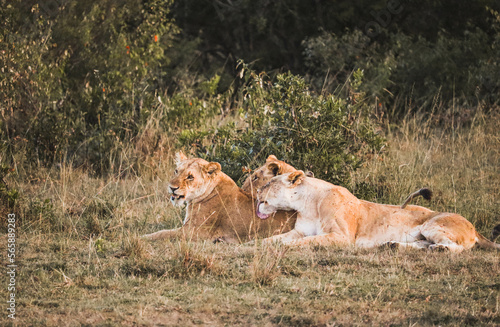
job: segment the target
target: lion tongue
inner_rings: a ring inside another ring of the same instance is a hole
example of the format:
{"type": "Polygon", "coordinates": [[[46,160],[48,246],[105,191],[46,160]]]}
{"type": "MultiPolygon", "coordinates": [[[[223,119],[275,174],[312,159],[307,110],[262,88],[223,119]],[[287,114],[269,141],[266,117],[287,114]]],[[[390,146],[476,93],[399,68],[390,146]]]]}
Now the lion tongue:
{"type": "Polygon", "coordinates": [[[263,213],[259,211],[259,208],[261,203],[262,202],[258,201],[256,211],[257,216],[261,219],[266,219],[270,216],[267,214],[263,213]]]}

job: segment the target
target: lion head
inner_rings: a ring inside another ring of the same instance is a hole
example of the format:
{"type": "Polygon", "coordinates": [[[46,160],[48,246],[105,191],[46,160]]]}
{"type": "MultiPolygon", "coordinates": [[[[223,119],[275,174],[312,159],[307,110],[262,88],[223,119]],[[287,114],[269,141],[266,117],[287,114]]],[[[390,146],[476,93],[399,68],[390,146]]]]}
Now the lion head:
{"type": "Polygon", "coordinates": [[[245,181],[242,187],[244,191],[251,193],[267,184],[272,178],[279,175],[288,173],[296,171],[294,167],[288,164],[283,161],[278,160],[276,156],[270,155],[266,160],[265,164],[254,171],[245,181]]]}
{"type": "Polygon", "coordinates": [[[189,203],[193,201],[200,201],[210,194],[218,182],[219,172],[221,172],[221,165],[216,162],[208,162],[205,160],[197,158],[188,159],[182,152],[178,152],[175,160],[176,168],[174,176],[170,181],[168,186],[168,190],[170,194],[170,200],[174,206],[181,206],[185,203],[189,203]]]}
{"type": "Polygon", "coordinates": [[[257,194],[258,200],[256,212],[257,216],[262,219],[267,219],[270,215],[278,210],[289,210],[294,209],[298,199],[302,195],[296,190],[306,177],[306,174],[300,170],[277,176],[273,178],[265,185],[261,188],[257,190],[257,194]]]}

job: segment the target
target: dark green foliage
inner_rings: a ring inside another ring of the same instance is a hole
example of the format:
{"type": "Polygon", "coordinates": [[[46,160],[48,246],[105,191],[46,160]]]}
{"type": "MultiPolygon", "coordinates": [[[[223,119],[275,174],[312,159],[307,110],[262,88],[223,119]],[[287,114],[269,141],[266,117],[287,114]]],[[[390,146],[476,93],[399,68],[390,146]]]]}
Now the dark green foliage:
{"type": "Polygon", "coordinates": [[[65,155],[80,163],[86,161],[100,170],[109,166],[109,156],[112,151],[120,151],[124,141],[132,139],[149,116],[150,110],[157,102],[159,88],[163,92],[169,59],[165,52],[171,47],[177,28],[168,16],[171,0],[151,0],[147,1],[129,0],[108,0],[97,3],[91,2],[65,1],[63,5],[53,1],[51,8],[24,1],[3,2],[0,10],[2,37],[0,44],[0,62],[3,66],[0,91],[1,106],[6,109],[0,126],[10,142],[25,141],[29,159],[39,158],[46,162],[63,160],[65,155]]]}
{"type": "Polygon", "coordinates": [[[498,98],[491,95],[500,92],[500,84],[494,76],[498,76],[500,64],[499,42],[500,38],[500,19],[492,25],[497,34],[489,35],[477,27],[465,32],[463,36],[451,38],[448,32],[439,32],[433,42],[421,37],[413,37],[400,32],[386,34],[383,44],[377,41],[373,43],[361,30],[348,31],[340,36],[325,32],[320,36],[304,41],[306,63],[312,74],[312,81],[316,86],[330,91],[338,87],[354,69],[361,69],[365,72],[366,80],[361,89],[370,97],[387,106],[397,103],[396,114],[403,114],[407,108],[396,101],[401,100],[411,100],[413,104],[430,110],[437,100],[449,106],[452,100],[459,105],[474,107],[480,102],[492,105],[498,102],[498,98]]]}
{"type": "MultiPolygon", "coordinates": [[[[451,38],[460,37],[473,26],[485,31],[490,31],[490,25],[485,18],[487,17],[486,6],[499,10],[498,0],[483,0],[470,3],[459,1],[446,2],[433,0],[415,1],[359,0],[353,1],[249,0],[225,2],[207,2],[199,0],[175,1],[172,11],[185,39],[199,38],[200,65],[220,61],[244,59],[249,62],[257,59],[257,70],[268,70],[283,67],[298,73],[304,72],[301,42],[306,39],[320,35],[322,30],[341,35],[347,30],[359,30],[365,33],[367,23],[380,19],[383,24],[380,29],[395,32],[399,30],[407,36],[420,36],[434,43],[439,31],[447,31],[451,38]],[[385,16],[381,13],[388,8],[390,3],[396,9],[403,8],[400,13],[385,16]]],[[[382,51],[389,50],[384,41],[384,34],[381,33],[374,38],[383,46],[382,51]]]]}
{"type": "Polygon", "coordinates": [[[221,109],[225,104],[230,92],[222,93],[217,93],[217,89],[220,81],[220,76],[216,75],[209,80],[203,82],[196,88],[182,93],[178,93],[164,99],[158,107],[162,112],[162,117],[161,121],[163,129],[170,132],[178,132],[183,129],[188,128],[196,128],[205,125],[208,120],[221,113],[221,109]]]}
{"type": "MultiPolygon", "coordinates": [[[[337,184],[346,185],[350,179],[350,173],[359,168],[368,153],[379,151],[383,145],[383,139],[375,133],[374,126],[364,115],[364,103],[353,105],[333,95],[316,95],[310,91],[303,78],[289,73],[278,75],[275,79],[271,79],[264,74],[258,74],[252,71],[247,71],[245,66],[243,74],[246,82],[242,92],[244,97],[239,113],[246,124],[238,125],[234,122],[210,132],[182,132],[179,139],[182,145],[189,147],[196,143],[196,155],[222,164],[223,170],[236,180],[242,181],[244,177],[244,166],[255,168],[262,164],[268,155],[273,154],[300,169],[307,169],[313,171],[317,177],[337,184]]],[[[358,72],[353,84],[358,84],[362,75],[358,72]]]]}
{"type": "Polygon", "coordinates": [[[97,2],[65,1],[0,0],[0,137],[1,161],[11,165],[14,155],[25,164],[46,165],[64,162],[85,166],[98,173],[115,172],[123,167],[124,155],[132,168],[142,161],[132,149],[149,149],[140,155],[150,155],[165,136],[176,138],[179,133],[183,145],[208,145],[209,136],[216,146],[214,151],[226,151],[226,155],[204,154],[225,161],[233,176],[241,176],[241,165],[255,166],[270,151],[304,168],[310,168],[334,181],[344,180],[351,170],[357,167],[367,148],[377,149],[365,118],[355,124],[353,117],[365,117],[368,112],[404,114],[415,107],[444,111],[452,105],[471,110],[479,104],[488,109],[498,104],[500,65],[500,18],[498,1],[484,0],[469,3],[428,0],[395,2],[362,0],[350,2],[259,1],[216,2],[160,0],[106,0],[97,2]],[[312,93],[305,92],[304,82],[291,81],[291,75],[281,75],[271,88],[265,76],[263,88],[237,77],[237,62],[242,59],[255,69],[276,76],[284,70],[303,77],[312,93]],[[239,111],[246,123],[236,125],[237,133],[223,124],[212,137],[210,131],[219,115],[223,119],[239,111]],[[355,86],[350,76],[361,71],[365,74],[363,83],[355,86]],[[323,162],[332,161],[327,168],[312,159],[325,155],[323,162]],[[149,145],[136,144],[147,133],[149,145]],[[284,94],[295,87],[303,95],[284,94]],[[335,132],[325,133],[327,124],[334,124],[335,132]],[[376,104],[369,110],[365,103],[376,104]]]}
{"type": "Polygon", "coordinates": [[[498,97],[492,96],[500,90],[497,79],[499,63],[498,42],[499,34],[497,13],[500,9],[500,2],[493,0],[484,0],[471,2],[426,0],[422,1],[395,0],[322,1],[306,2],[298,0],[286,1],[240,1],[227,3],[213,2],[209,4],[196,0],[187,2],[175,2],[173,10],[184,39],[198,39],[199,58],[196,62],[197,71],[205,71],[206,63],[210,66],[225,64],[234,76],[233,65],[227,65],[227,59],[234,63],[239,59],[255,63],[254,69],[261,70],[285,69],[301,75],[312,75],[314,88],[319,91],[327,87],[327,91],[331,92],[342,85],[353,70],[360,68],[365,70],[366,81],[364,89],[373,100],[377,100],[385,107],[395,106],[398,114],[408,109],[405,103],[432,109],[436,95],[445,108],[456,96],[459,105],[474,106],[480,101],[490,105],[498,103],[498,97]]]}

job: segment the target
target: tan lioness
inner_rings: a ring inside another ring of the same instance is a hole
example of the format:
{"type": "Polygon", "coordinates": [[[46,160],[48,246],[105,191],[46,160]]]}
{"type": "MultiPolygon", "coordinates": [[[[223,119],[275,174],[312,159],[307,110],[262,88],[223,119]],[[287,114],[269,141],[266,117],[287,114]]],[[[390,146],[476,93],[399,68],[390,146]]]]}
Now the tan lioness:
{"type": "MultiPolygon", "coordinates": [[[[243,190],[252,194],[255,195],[257,189],[259,189],[270,181],[270,179],[278,175],[292,172],[297,171],[294,167],[278,159],[275,155],[270,155],[266,160],[265,164],[254,171],[245,181],[242,186],[243,190]]],[[[313,176],[311,172],[307,172],[306,175],[311,177],[313,176]]]]}
{"type": "Polygon", "coordinates": [[[500,249],[500,244],[491,242],[478,233],[470,222],[458,214],[437,212],[421,207],[415,206],[410,210],[398,206],[378,204],[358,199],[346,189],[321,180],[305,176],[302,170],[274,177],[258,191],[257,213],[262,218],[278,210],[296,210],[298,215],[295,227],[292,231],[265,239],[265,242],[280,241],[285,244],[298,245],[312,244],[325,245],[333,244],[346,245],[351,244],[362,247],[372,247],[386,244],[392,247],[404,247],[438,249],[447,249],[456,253],[471,248],[476,244],[485,248],[500,249]]]}
{"type": "Polygon", "coordinates": [[[289,231],[294,227],[296,216],[291,213],[278,212],[267,220],[257,218],[255,212],[256,202],[252,196],[252,192],[266,183],[278,173],[296,171],[293,167],[278,160],[273,156],[269,157],[265,165],[254,172],[244,184],[246,190],[240,189],[232,179],[221,171],[220,163],[206,161],[199,158],[189,159],[181,152],[176,155],[176,168],[175,175],[170,182],[168,187],[171,202],[175,206],[187,205],[186,212],[182,227],[170,230],[164,230],[143,236],[149,239],[157,239],[174,238],[184,235],[193,239],[201,239],[218,240],[233,243],[247,242],[257,237],[267,237],[289,231]]]}

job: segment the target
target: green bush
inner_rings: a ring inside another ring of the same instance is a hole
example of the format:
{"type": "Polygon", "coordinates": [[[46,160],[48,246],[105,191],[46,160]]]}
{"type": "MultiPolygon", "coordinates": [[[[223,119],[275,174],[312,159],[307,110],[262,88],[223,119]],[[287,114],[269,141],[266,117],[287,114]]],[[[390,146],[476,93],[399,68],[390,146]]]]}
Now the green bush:
{"type": "Polygon", "coordinates": [[[150,150],[171,148],[159,143],[179,135],[182,145],[199,145],[199,153],[226,161],[233,177],[241,178],[241,165],[253,166],[271,151],[303,167],[318,171],[336,181],[345,180],[350,170],[355,169],[366,153],[380,147],[370,122],[365,119],[370,101],[378,111],[393,107],[397,114],[404,114],[415,107],[434,108],[436,103],[446,110],[449,104],[472,107],[478,104],[497,105],[500,88],[500,21],[497,2],[489,0],[468,4],[450,4],[433,0],[424,0],[425,13],[418,10],[423,3],[404,2],[401,14],[391,16],[390,22],[375,36],[367,36],[366,23],[374,20],[373,12],[385,9],[387,2],[362,0],[356,6],[348,2],[242,1],[229,4],[156,0],[104,0],[99,2],[0,0],[0,162],[12,166],[13,162],[46,166],[63,162],[86,166],[98,173],[114,172],[126,166],[134,168],[150,150]],[[246,72],[244,80],[235,79],[239,57],[245,59],[260,70],[291,69],[294,75],[286,74],[271,78],[246,72]],[[322,160],[336,163],[331,167],[312,160],[322,152],[311,152],[317,145],[331,156],[322,160]],[[228,113],[236,108],[240,115],[232,127],[226,125],[228,113]],[[331,134],[323,126],[336,123],[331,134]],[[360,69],[364,75],[363,83],[358,84],[360,69]],[[358,124],[351,120],[358,115],[363,118],[358,124]],[[210,129],[216,124],[221,125],[215,132],[210,129]],[[222,123],[215,121],[220,113],[222,123]]]}
{"type": "MultiPolygon", "coordinates": [[[[190,151],[195,144],[195,155],[221,163],[224,171],[241,183],[244,177],[244,167],[256,168],[262,164],[268,155],[273,154],[300,169],[307,169],[313,171],[317,177],[341,185],[349,185],[351,172],[358,168],[371,152],[380,151],[384,143],[383,139],[375,132],[376,126],[365,116],[366,106],[362,101],[355,104],[345,101],[334,95],[317,95],[310,91],[304,79],[290,73],[282,74],[273,79],[264,74],[258,74],[244,67],[242,73],[246,85],[240,90],[242,98],[237,119],[216,129],[196,131],[182,131],[178,141],[190,151]]],[[[353,78],[351,85],[359,85],[363,74],[358,71],[353,78]]]]}
{"type": "Polygon", "coordinates": [[[0,8],[1,23],[0,60],[3,68],[0,83],[0,106],[7,109],[2,117],[0,128],[10,144],[24,140],[28,159],[49,163],[70,158],[78,164],[89,163],[99,171],[108,167],[111,153],[118,152],[134,138],[140,128],[148,119],[151,111],[158,103],[157,96],[164,93],[170,59],[166,53],[171,48],[178,29],[169,16],[170,0],[110,0],[95,2],[66,1],[60,6],[55,2],[48,4],[56,7],[47,8],[47,4],[28,4],[24,1],[16,0],[0,8]]]}
{"type": "Polygon", "coordinates": [[[374,40],[361,31],[357,29],[338,35],[325,31],[319,36],[308,38],[303,42],[305,62],[311,74],[311,81],[316,89],[325,89],[330,92],[340,87],[353,70],[363,69],[366,79],[361,88],[370,98],[387,107],[395,107],[395,114],[404,114],[409,108],[401,103],[410,103],[428,110],[435,109],[437,99],[440,106],[446,108],[454,104],[475,108],[480,102],[491,106],[499,103],[498,97],[491,96],[500,92],[500,85],[498,78],[500,63],[499,43],[500,37],[500,17],[496,11],[490,9],[490,32],[469,25],[462,35],[452,35],[443,29],[430,39],[420,35],[415,36],[399,31],[382,30],[381,36],[374,40]]]}

